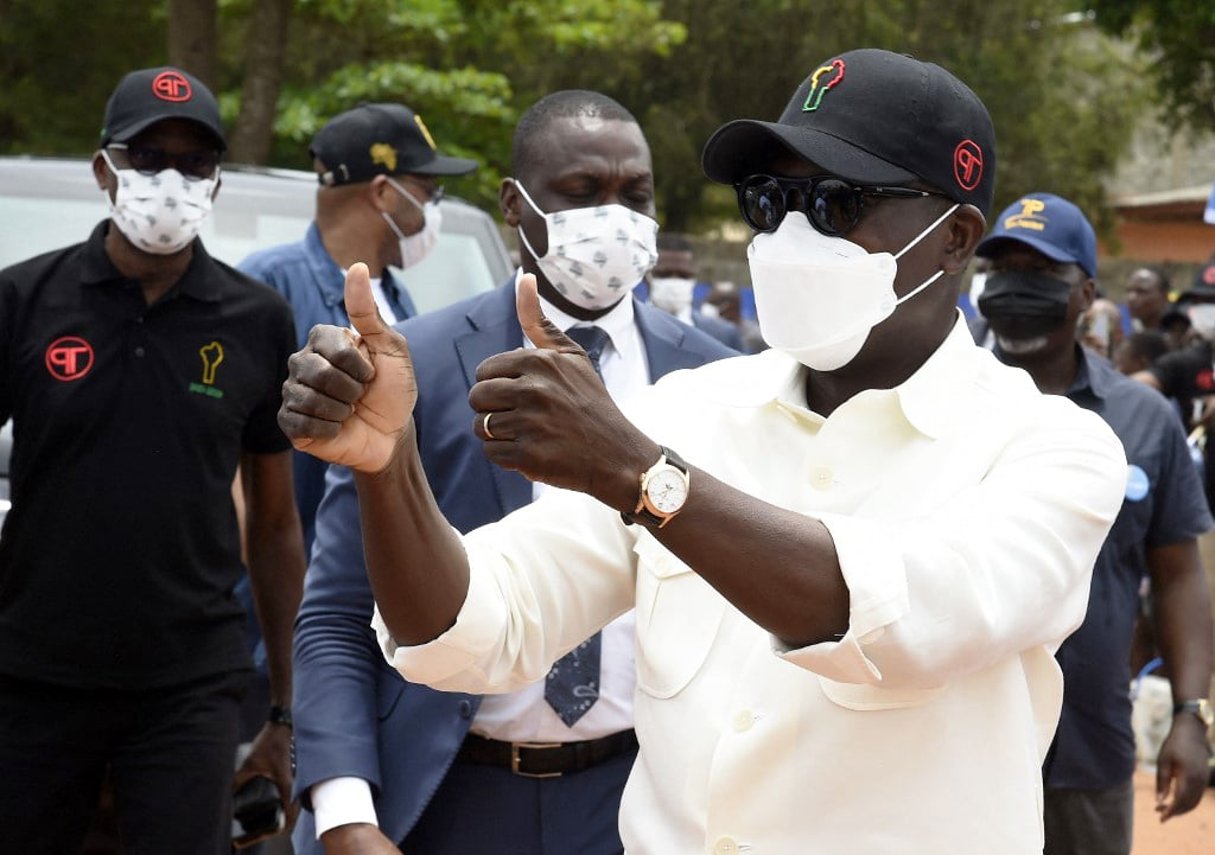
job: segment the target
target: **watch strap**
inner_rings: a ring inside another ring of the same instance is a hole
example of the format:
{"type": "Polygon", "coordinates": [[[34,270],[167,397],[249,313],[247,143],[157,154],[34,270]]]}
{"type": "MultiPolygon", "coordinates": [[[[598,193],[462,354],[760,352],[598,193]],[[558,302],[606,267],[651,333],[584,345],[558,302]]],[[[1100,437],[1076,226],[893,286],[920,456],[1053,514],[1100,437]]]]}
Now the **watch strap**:
{"type": "Polygon", "coordinates": [[[287,706],[271,705],[267,721],[270,723],[284,726],[293,730],[293,721],[291,708],[287,706]]]}
{"type": "Polygon", "coordinates": [[[1199,718],[1203,723],[1209,727],[1212,723],[1213,715],[1212,707],[1206,699],[1191,699],[1176,703],[1173,707],[1173,715],[1175,716],[1187,713],[1192,714],[1199,718]]]}

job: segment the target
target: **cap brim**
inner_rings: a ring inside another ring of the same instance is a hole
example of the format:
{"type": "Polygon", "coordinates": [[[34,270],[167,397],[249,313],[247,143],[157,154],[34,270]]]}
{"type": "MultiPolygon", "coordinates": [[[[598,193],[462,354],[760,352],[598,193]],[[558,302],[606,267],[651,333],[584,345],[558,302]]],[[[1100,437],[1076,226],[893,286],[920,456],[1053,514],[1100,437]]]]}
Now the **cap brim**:
{"type": "Polygon", "coordinates": [[[407,172],[413,174],[450,176],[456,176],[468,174],[477,168],[479,164],[474,160],[437,155],[434,159],[423,165],[416,167],[410,167],[407,172]]]}
{"type": "Polygon", "coordinates": [[[905,184],[918,179],[917,175],[863,150],[844,140],[813,128],[791,126],[756,120],[743,119],[730,122],[718,129],[706,143],[702,156],[702,165],[705,173],[711,180],[725,184],[733,184],[751,174],[770,171],[772,159],[788,151],[807,160],[831,174],[854,182],[868,184],[905,184]]]}
{"type": "Polygon", "coordinates": [[[217,143],[221,152],[226,151],[226,140],[212,126],[193,115],[177,114],[170,112],[138,120],[113,133],[107,135],[103,140],[102,146],[112,142],[126,143],[153,124],[169,119],[178,119],[190,121],[207,131],[217,143]]]}
{"type": "Polygon", "coordinates": [[[1069,253],[1050,243],[1031,235],[1020,235],[998,234],[987,237],[976,246],[975,255],[982,257],[989,257],[995,249],[1003,243],[1020,244],[1028,246],[1055,262],[1078,264],[1090,276],[1095,276],[1095,271],[1087,271],[1081,261],[1069,253]]]}

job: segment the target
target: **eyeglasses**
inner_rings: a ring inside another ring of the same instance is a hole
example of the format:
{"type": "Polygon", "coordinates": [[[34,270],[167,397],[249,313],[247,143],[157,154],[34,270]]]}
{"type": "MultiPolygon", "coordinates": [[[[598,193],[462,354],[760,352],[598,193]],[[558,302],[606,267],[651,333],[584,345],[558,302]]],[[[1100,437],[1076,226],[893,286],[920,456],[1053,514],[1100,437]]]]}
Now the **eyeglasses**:
{"type": "Polygon", "coordinates": [[[189,180],[201,180],[213,177],[220,162],[219,152],[211,150],[199,150],[173,155],[161,148],[139,145],[132,146],[121,143],[110,143],[108,148],[123,151],[132,168],[144,175],[153,175],[172,167],[176,169],[189,180]]]}
{"type": "Polygon", "coordinates": [[[944,194],[910,188],[856,185],[842,179],[830,176],[819,176],[807,178],[788,178],[755,174],[735,185],[740,210],[746,223],[756,231],[766,233],[775,231],[790,210],[804,213],[817,231],[829,236],[846,235],[859,221],[864,211],[866,196],[908,199],[931,197],[947,198],[944,194]]]}

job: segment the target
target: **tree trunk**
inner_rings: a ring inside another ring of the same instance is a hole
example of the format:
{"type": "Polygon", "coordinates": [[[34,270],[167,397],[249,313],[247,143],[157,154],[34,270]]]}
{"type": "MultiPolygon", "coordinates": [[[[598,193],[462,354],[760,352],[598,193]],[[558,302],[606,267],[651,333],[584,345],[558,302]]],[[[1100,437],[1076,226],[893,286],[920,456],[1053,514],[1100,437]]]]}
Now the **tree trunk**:
{"type": "Polygon", "coordinates": [[[273,130],[281,84],[288,26],[293,0],[257,0],[246,38],[240,111],[230,139],[229,159],[236,162],[262,164],[268,160],[273,140],[273,130]]]}
{"type": "Polygon", "coordinates": [[[218,49],[218,0],[168,0],[168,51],[170,64],[183,68],[197,77],[214,92],[217,84],[218,49]]]}

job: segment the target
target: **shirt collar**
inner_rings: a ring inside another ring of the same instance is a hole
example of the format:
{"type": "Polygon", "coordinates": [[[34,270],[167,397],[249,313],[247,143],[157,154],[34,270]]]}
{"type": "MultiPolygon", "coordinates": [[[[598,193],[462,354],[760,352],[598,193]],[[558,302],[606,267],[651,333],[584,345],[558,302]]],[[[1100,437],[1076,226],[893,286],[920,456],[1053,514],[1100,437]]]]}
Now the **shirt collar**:
{"type": "MultiPolygon", "coordinates": [[[[193,244],[192,258],[182,277],[174,284],[169,294],[183,294],[202,301],[214,302],[220,300],[220,283],[212,274],[212,267],[215,263],[206,252],[200,239],[196,238],[193,244]]],[[[94,229],[85,245],[82,260],[81,281],[87,284],[98,284],[117,281],[129,281],[115,266],[105,250],[105,240],[112,222],[108,219],[100,222],[94,229]]]]}
{"type": "MultiPolygon", "coordinates": [[[[613,348],[619,353],[625,353],[627,344],[637,335],[634,319],[633,300],[630,295],[621,300],[605,314],[591,321],[586,321],[567,314],[540,295],[541,308],[547,318],[564,333],[574,326],[598,326],[606,332],[613,348]]],[[[515,277],[515,290],[517,296],[519,283],[523,274],[522,268],[518,268],[515,277]]],[[[532,344],[525,338],[525,346],[532,344]]]]}
{"type": "Polygon", "coordinates": [[[1066,393],[1066,397],[1073,398],[1087,394],[1099,400],[1103,400],[1107,397],[1115,369],[1094,353],[1077,343],[1075,346],[1078,352],[1077,369],[1076,375],[1066,393]]]}
{"type": "MultiPolygon", "coordinates": [[[[959,312],[959,319],[940,346],[913,375],[893,390],[898,404],[910,424],[923,434],[935,438],[942,435],[963,416],[961,386],[971,382],[979,370],[983,358],[995,358],[975,344],[959,312]]],[[[805,391],[807,369],[790,356],[774,349],[743,360],[729,360],[731,370],[747,371],[746,383],[727,383],[731,398],[720,403],[745,407],[756,407],[771,403],[817,420],[823,418],[809,409],[805,391]]]]}

